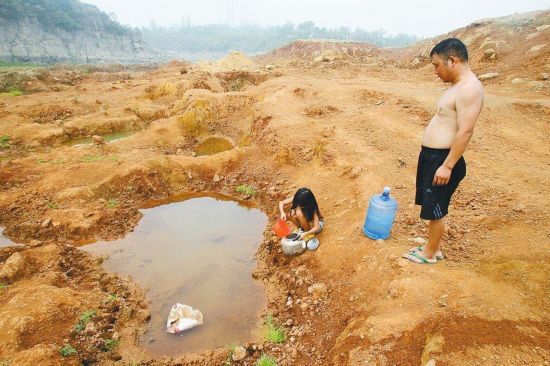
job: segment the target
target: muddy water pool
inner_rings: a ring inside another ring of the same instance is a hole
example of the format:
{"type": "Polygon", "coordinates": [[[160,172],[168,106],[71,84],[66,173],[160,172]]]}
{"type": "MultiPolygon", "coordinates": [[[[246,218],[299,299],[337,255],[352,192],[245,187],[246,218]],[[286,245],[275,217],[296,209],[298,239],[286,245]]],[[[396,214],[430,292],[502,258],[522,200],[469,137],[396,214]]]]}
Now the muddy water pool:
{"type": "MultiPolygon", "coordinates": [[[[116,132],[116,133],[100,135],[106,142],[111,142],[124,139],[130,137],[138,131],[124,131],[122,132],[116,132]]],[[[67,141],[62,144],[65,146],[82,146],[89,145],[93,144],[93,139],[90,137],[77,137],[79,138],[74,138],[67,141]]]]}
{"type": "Polygon", "coordinates": [[[194,151],[198,156],[211,155],[219,153],[225,151],[230,150],[234,148],[233,144],[227,139],[222,137],[209,137],[195,147],[194,151]]]}
{"type": "Polygon", "coordinates": [[[109,255],[103,264],[106,270],[128,275],[145,289],[150,302],[151,320],[142,339],[142,345],[154,355],[174,355],[186,352],[196,352],[250,340],[253,332],[257,327],[259,313],[264,305],[265,299],[262,285],[251,277],[256,264],[253,259],[261,240],[268,219],[260,210],[244,206],[221,197],[194,197],[178,202],[166,203],[142,210],[143,217],[137,227],[123,239],[86,245],[82,249],[100,255],[109,255]],[[172,305],[179,302],[200,310],[204,317],[204,324],[178,335],[169,334],[165,331],[166,321],[172,305]]]}

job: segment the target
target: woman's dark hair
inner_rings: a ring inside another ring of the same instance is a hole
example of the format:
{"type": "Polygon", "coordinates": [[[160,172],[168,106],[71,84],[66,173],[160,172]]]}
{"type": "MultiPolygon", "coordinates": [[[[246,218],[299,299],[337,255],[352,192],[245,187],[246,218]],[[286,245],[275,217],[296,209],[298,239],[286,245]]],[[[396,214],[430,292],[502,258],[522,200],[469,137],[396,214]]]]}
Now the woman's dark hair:
{"type": "Polygon", "coordinates": [[[434,46],[430,53],[431,58],[434,54],[440,55],[445,61],[451,56],[457,57],[462,62],[468,62],[468,52],[466,47],[462,41],[456,38],[449,38],[439,42],[436,46],[434,46]]]}
{"type": "Polygon", "coordinates": [[[295,209],[299,206],[308,221],[312,221],[315,213],[321,218],[321,214],[315,197],[313,193],[310,189],[306,188],[299,188],[294,195],[291,209],[295,209]]]}

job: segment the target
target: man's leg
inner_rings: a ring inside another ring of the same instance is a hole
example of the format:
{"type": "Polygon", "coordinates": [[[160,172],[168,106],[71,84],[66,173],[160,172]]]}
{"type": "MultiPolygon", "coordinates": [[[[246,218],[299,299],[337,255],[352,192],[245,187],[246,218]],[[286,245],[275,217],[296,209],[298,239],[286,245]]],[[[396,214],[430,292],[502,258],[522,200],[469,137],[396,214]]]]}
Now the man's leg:
{"type": "Polygon", "coordinates": [[[430,223],[428,233],[428,243],[424,247],[422,254],[425,258],[430,259],[435,258],[435,253],[439,250],[442,237],[444,233],[445,223],[445,218],[440,218],[442,219],[430,220],[430,223]]]}

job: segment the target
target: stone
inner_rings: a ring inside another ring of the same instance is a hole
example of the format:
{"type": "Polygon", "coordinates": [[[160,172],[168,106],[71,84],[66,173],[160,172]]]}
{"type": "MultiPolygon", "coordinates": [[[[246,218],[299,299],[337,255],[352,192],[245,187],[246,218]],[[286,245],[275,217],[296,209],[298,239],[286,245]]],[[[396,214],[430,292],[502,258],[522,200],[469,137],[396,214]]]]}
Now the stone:
{"type": "Polygon", "coordinates": [[[51,218],[48,218],[46,219],[42,222],[41,227],[44,228],[48,227],[51,222],[51,218]]]}
{"type": "Polygon", "coordinates": [[[57,227],[61,225],[61,223],[59,222],[54,221],[52,224],[53,227],[57,227]]]}
{"type": "Polygon", "coordinates": [[[478,76],[478,79],[481,81],[496,78],[499,74],[500,73],[494,72],[490,73],[488,73],[478,76]]]}
{"type": "Polygon", "coordinates": [[[231,357],[233,361],[239,361],[243,360],[246,356],[246,352],[245,348],[241,346],[237,346],[234,350],[231,357]]]}
{"type": "Polygon", "coordinates": [[[315,283],[308,288],[308,292],[314,300],[317,299],[322,299],[326,298],[328,294],[327,287],[324,283],[315,283]]]}
{"type": "Polygon", "coordinates": [[[550,73],[542,73],[539,78],[541,80],[546,81],[550,79],[550,73]]]}
{"type": "Polygon", "coordinates": [[[106,144],[105,140],[101,136],[97,135],[92,135],[92,138],[94,145],[102,145],[106,144]]]}
{"type": "Polygon", "coordinates": [[[546,46],[546,44],[539,44],[541,45],[536,45],[530,48],[529,52],[537,52],[546,46]]]}
{"type": "Polygon", "coordinates": [[[213,178],[213,182],[216,183],[217,183],[221,180],[219,174],[216,173],[213,178]]]}
{"type": "Polygon", "coordinates": [[[545,30],[550,28],[550,24],[545,24],[543,25],[535,27],[537,28],[535,29],[539,32],[543,32],[545,30]]]}
{"type": "Polygon", "coordinates": [[[485,50],[483,54],[484,54],[484,59],[489,59],[494,56],[496,55],[496,50],[491,48],[485,50]]]}
{"type": "Polygon", "coordinates": [[[516,205],[513,209],[514,212],[521,213],[525,212],[526,208],[526,206],[524,204],[520,203],[516,205]]]}
{"type": "Polygon", "coordinates": [[[362,171],[362,167],[360,166],[355,166],[351,171],[349,175],[350,177],[351,178],[353,179],[358,178],[362,171]]]}
{"type": "Polygon", "coordinates": [[[511,80],[511,84],[520,84],[525,82],[525,80],[521,78],[515,78],[511,80]]]}
{"type": "Polygon", "coordinates": [[[427,242],[427,240],[423,238],[419,237],[414,237],[416,238],[412,239],[413,242],[420,245],[425,245],[427,242]]]}
{"type": "Polygon", "coordinates": [[[25,257],[21,253],[17,252],[11,255],[0,268],[0,279],[4,279],[11,282],[17,279],[24,272],[26,268],[26,264],[25,257]]]}
{"type": "Polygon", "coordinates": [[[30,241],[28,245],[32,247],[36,247],[42,245],[43,242],[39,240],[34,239],[30,241]]]}

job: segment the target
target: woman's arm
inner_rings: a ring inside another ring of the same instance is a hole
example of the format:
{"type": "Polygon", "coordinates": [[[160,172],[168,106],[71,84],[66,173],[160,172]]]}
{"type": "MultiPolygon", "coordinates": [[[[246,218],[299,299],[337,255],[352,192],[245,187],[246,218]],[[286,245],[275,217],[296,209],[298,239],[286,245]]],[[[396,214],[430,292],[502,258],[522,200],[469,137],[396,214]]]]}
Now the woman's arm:
{"type": "Polygon", "coordinates": [[[288,198],[284,200],[279,202],[280,218],[286,221],[287,219],[286,214],[284,210],[284,205],[286,205],[292,203],[293,199],[294,198],[288,198]]]}

